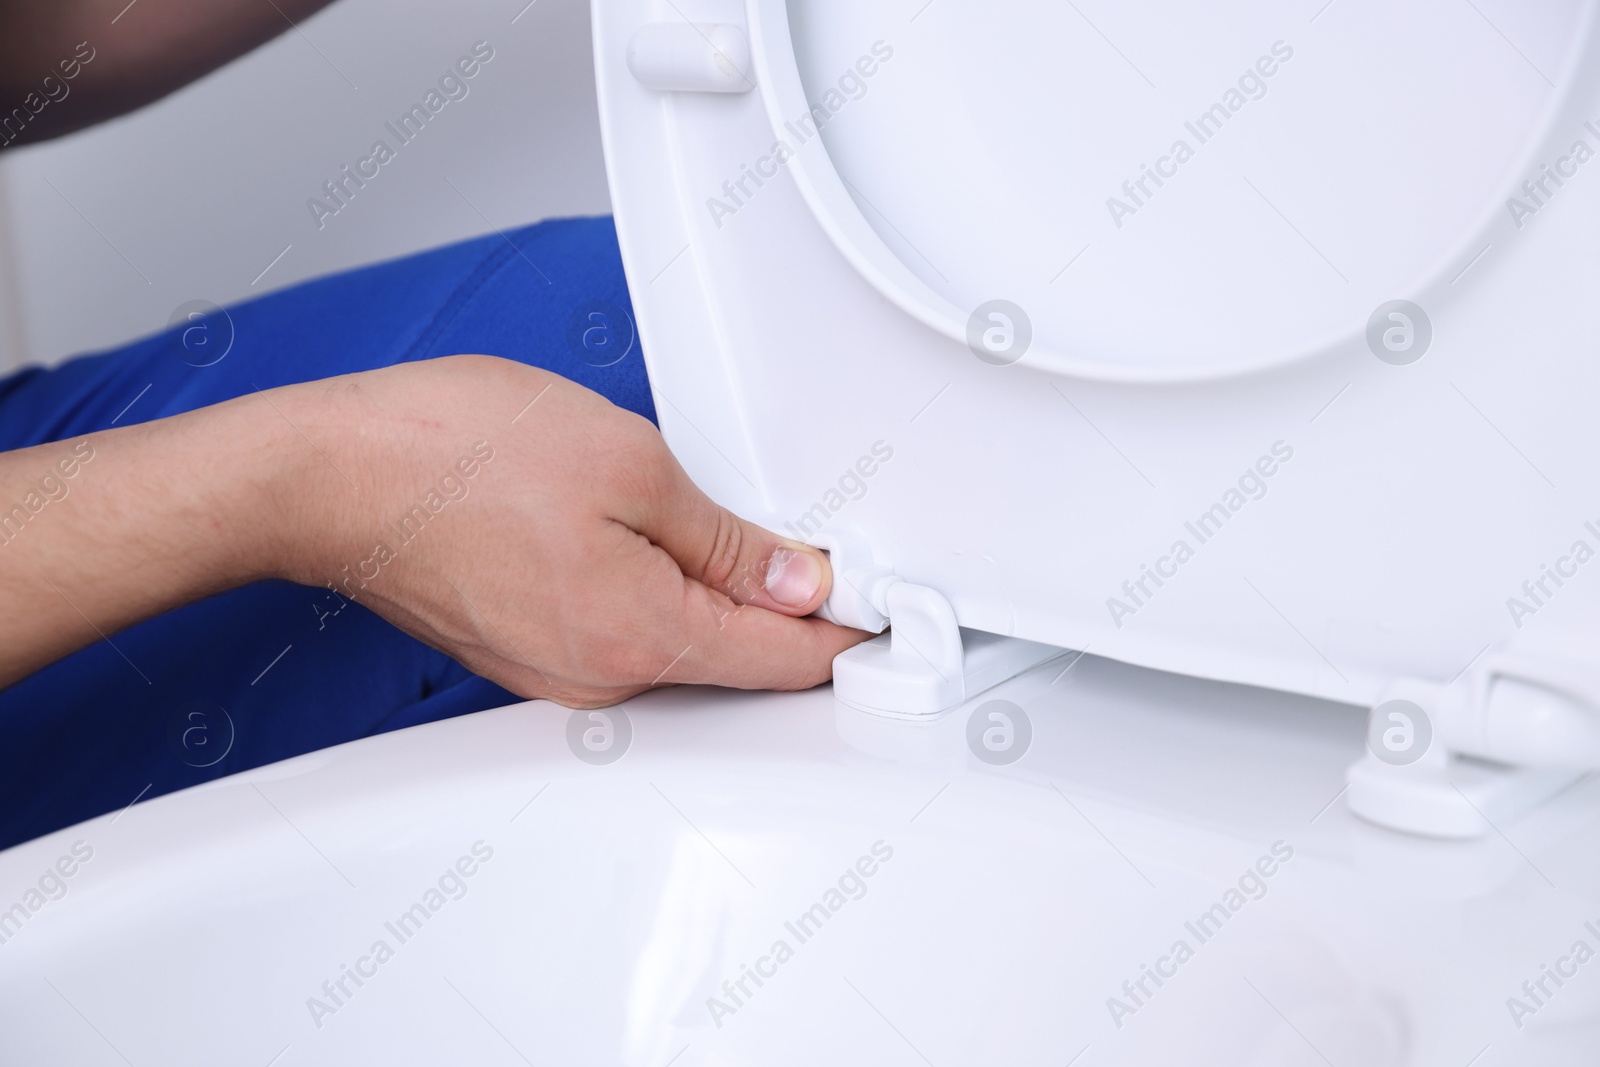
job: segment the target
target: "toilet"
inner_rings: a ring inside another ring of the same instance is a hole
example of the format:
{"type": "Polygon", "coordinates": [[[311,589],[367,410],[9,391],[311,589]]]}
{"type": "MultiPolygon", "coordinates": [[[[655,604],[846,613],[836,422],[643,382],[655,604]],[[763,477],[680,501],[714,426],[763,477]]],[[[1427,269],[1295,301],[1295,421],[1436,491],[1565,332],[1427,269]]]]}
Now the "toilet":
{"type": "Polygon", "coordinates": [[[1600,69],[1593,4],[1171,4],[1156,15],[1108,5],[599,0],[593,22],[601,118],[619,238],[664,437],[699,486],[739,514],[830,552],[836,580],[825,614],[881,635],[838,658],[833,686],[792,694],[666,688],[594,713],[535,702],[370,738],[151,800],[0,853],[0,1061],[23,1063],[620,1063],[642,1067],[753,1064],[1592,1064],[1600,1021],[1600,497],[1584,488],[1599,445],[1591,295],[1600,287],[1600,69]]]}

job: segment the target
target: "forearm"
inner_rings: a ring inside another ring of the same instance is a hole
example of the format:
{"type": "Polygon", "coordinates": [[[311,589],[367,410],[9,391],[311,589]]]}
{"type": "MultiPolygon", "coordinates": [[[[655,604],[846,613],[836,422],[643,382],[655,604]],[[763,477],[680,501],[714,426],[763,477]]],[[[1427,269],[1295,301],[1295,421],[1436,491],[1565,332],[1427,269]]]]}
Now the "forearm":
{"type": "Polygon", "coordinates": [[[0,147],[59,136],[155,101],[283,32],[328,4],[330,0],[141,0],[130,6],[127,0],[0,0],[0,147]]]}
{"type": "Polygon", "coordinates": [[[647,421],[550,372],[488,356],[466,355],[419,361],[271,390],[160,421],[0,455],[0,637],[0,685],[135,623],[216,592],[267,577],[330,587],[490,680],[525,696],[542,696],[576,707],[601,707],[660,684],[707,682],[751,688],[806,688],[829,678],[833,656],[868,636],[809,616],[825,602],[831,585],[826,555],[746,522],[704,497],[647,421]]]}
{"type": "Polygon", "coordinates": [[[263,396],[255,395],[199,411],[0,455],[0,604],[0,685],[8,684],[79,648],[114,635],[133,623],[228,588],[275,575],[284,569],[286,534],[296,520],[287,494],[309,450],[263,396]]]}

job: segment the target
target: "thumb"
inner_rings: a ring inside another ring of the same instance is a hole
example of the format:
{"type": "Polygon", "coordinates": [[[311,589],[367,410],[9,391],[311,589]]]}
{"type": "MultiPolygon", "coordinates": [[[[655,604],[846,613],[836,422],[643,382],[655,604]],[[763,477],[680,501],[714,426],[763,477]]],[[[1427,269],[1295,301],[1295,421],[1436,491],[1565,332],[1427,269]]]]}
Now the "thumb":
{"type": "Polygon", "coordinates": [[[832,577],[828,557],[821,550],[778,535],[741,518],[717,504],[698,489],[674,459],[664,466],[652,500],[629,525],[668,553],[684,574],[738,602],[794,616],[808,615],[822,605],[831,590],[832,577]]]}

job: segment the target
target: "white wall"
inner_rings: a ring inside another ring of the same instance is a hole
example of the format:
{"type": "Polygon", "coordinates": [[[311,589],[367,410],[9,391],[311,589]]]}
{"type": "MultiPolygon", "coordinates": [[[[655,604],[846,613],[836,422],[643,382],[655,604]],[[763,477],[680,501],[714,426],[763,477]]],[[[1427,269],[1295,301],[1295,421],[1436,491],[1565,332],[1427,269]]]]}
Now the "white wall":
{"type": "Polygon", "coordinates": [[[585,0],[415,0],[339,0],[328,9],[251,54],[141,112],[54,142],[0,153],[0,370],[29,362],[50,362],[163,329],[175,307],[195,298],[223,304],[329,272],[556,215],[608,212],[585,0]],[[496,55],[469,84],[469,96],[450,104],[320,231],[306,204],[344,164],[355,164],[400,116],[477,40],[488,40],[496,55]],[[287,245],[289,251],[258,281],[254,280],[287,245]]]}

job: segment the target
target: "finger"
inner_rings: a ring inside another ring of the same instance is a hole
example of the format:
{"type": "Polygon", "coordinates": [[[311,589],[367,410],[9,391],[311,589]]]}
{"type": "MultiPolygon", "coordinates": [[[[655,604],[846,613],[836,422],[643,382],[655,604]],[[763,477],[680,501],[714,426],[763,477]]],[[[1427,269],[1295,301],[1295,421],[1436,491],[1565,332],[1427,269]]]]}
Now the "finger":
{"type": "Polygon", "coordinates": [[[833,657],[873,635],[815,618],[798,618],[751,604],[740,605],[719,591],[685,578],[680,632],[683,646],[652,684],[701,683],[748,689],[796,690],[813,687],[831,679],[833,657]]]}
{"type": "Polygon", "coordinates": [[[557,687],[534,694],[534,698],[543,699],[573,710],[591,710],[612,707],[651,689],[643,684],[623,687],[557,687]]]}
{"type": "Polygon", "coordinates": [[[822,605],[831,590],[832,575],[827,556],[820,550],[780,536],[736,516],[707,497],[669,455],[649,503],[634,516],[633,528],[666,551],[686,576],[736,602],[791,616],[808,615],[822,605]]]}

